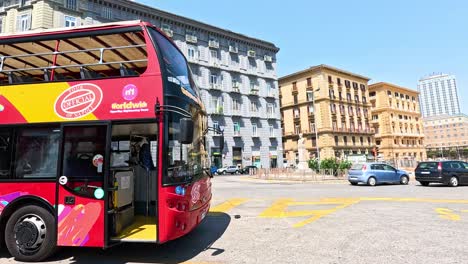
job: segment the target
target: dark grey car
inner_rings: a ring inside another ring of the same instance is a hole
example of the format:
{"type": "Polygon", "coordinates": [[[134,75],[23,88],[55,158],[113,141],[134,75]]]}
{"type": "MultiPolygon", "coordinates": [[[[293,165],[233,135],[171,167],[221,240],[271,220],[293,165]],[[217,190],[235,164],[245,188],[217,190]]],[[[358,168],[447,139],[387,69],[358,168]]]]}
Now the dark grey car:
{"type": "Polygon", "coordinates": [[[429,162],[423,162],[419,163],[415,171],[416,180],[420,182],[422,186],[427,186],[431,183],[442,183],[449,186],[455,187],[462,184],[468,184],[468,163],[461,161],[433,161],[429,162]]]}

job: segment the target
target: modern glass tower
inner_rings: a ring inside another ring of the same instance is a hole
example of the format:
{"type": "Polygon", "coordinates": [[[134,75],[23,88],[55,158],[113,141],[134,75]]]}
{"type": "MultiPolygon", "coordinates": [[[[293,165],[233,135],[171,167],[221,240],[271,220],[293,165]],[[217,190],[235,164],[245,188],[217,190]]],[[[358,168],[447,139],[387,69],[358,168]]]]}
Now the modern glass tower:
{"type": "Polygon", "coordinates": [[[423,117],[428,117],[446,114],[447,115],[455,115],[460,113],[460,108],[456,84],[456,79],[454,75],[444,74],[437,74],[420,79],[418,83],[418,90],[420,93],[420,101],[421,113],[423,117]]]}

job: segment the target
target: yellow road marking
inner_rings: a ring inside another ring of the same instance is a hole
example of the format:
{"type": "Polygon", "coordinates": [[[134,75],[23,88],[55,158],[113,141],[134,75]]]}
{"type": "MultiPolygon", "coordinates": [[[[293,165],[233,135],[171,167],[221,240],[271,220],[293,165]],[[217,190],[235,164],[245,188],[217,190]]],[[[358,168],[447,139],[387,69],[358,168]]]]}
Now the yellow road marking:
{"type": "Polygon", "coordinates": [[[468,210],[461,210],[461,212],[466,213],[468,213],[468,210]]]}
{"type": "Polygon", "coordinates": [[[442,219],[444,219],[454,221],[460,221],[461,219],[460,215],[456,214],[453,210],[445,208],[436,208],[435,210],[439,215],[442,219]]]}
{"type": "Polygon", "coordinates": [[[242,198],[232,198],[234,199],[230,199],[225,202],[211,208],[210,211],[210,212],[215,213],[225,213],[242,204],[249,200],[250,199],[242,198]]]}
{"type": "Polygon", "coordinates": [[[313,222],[340,209],[347,207],[355,203],[359,202],[359,199],[323,199],[319,201],[296,201],[293,199],[287,198],[283,198],[278,200],[260,214],[259,217],[264,218],[277,218],[298,217],[302,217],[309,216],[310,218],[299,222],[293,225],[293,227],[298,228],[313,222]],[[335,206],[329,209],[311,210],[288,211],[286,207],[293,206],[303,206],[306,205],[328,205],[335,206]]]}
{"type": "Polygon", "coordinates": [[[413,202],[434,203],[445,203],[464,204],[468,204],[468,200],[464,200],[446,199],[437,199],[417,198],[394,198],[384,197],[386,198],[380,197],[362,197],[358,200],[365,201],[385,201],[406,202],[413,202]]]}

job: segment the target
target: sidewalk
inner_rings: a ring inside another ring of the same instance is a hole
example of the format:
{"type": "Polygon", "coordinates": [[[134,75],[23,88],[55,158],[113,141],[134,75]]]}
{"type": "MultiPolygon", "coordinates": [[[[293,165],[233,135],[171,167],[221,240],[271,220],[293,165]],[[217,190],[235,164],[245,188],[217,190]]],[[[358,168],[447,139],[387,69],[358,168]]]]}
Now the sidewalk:
{"type": "Polygon", "coordinates": [[[254,175],[244,176],[240,179],[258,182],[268,183],[272,183],[276,182],[281,183],[295,183],[304,182],[318,184],[349,184],[348,180],[344,177],[337,177],[328,175],[306,174],[295,174],[297,175],[290,174],[286,175],[282,174],[258,174],[254,175]]]}

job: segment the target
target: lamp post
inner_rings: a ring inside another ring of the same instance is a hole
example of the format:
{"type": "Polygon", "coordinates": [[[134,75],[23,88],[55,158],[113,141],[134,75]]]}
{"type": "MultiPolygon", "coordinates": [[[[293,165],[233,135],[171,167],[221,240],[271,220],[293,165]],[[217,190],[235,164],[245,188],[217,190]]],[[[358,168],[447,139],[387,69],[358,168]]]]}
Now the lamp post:
{"type": "MultiPolygon", "coordinates": [[[[318,132],[317,123],[318,119],[319,118],[315,119],[314,127],[316,139],[316,148],[317,154],[318,168],[320,171],[320,155],[318,143],[319,143],[318,138],[318,132]]],[[[316,116],[318,116],[314,114],[318,112],[317,111],[315,101],[315,92],[316,92],[320,91],[320,87],[316,88],[318,89],[313,90],[312,96],[313,95],[312,102],[313,100],[314,115],[316,116]]]]}

